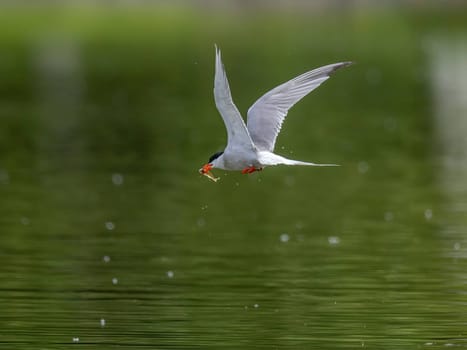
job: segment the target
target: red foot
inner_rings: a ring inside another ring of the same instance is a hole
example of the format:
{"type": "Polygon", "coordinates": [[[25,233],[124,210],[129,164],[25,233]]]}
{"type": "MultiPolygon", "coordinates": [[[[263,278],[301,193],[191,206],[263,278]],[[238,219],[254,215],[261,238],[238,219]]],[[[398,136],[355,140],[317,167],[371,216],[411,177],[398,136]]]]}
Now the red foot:
{"type": "Polygon", "coordinates": [[[245,168],[242,170],[242,174],[250,174],[256,171],[260,171],[263,169],[261,168],[255,168],[254,166],[250,166],[250,167],[245,168]]]}

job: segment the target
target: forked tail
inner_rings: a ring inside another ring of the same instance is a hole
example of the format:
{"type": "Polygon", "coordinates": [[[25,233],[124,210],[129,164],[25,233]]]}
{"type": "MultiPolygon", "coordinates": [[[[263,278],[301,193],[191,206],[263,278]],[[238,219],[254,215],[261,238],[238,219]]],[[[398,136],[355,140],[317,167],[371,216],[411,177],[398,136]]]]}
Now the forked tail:
{"type": "Polygon", "coordinates": [[[316,166],[340,166],[337,164],[321,164],[301,161],[289,159],[278,155],[271,152],[261,152],[260,155],[260,159],[259,159],[261,163],[262,164],[266,166],[271,165],[277,165],[281,164],[288,165],[293,165],[316,166]]]}
{"type": "Polygon", "coordinates": [[[300,161],[287,159],[287,160],[288,161],[283,164],[290,165],[297,165],[314,166],[341,166],[338,164],[325,164],[306,162],[300,161]]]}

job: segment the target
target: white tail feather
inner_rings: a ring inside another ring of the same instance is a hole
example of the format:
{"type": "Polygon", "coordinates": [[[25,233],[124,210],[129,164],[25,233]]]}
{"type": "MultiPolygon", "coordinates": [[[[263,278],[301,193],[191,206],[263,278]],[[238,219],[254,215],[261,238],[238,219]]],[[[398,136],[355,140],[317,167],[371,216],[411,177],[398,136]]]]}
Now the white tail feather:
{"type": "Polygon", "coordinates": [[[315,166],[340,166],[337,164],[320,164],[295,160],[288,159],[284,157],[278,155],[271,152],[265,151],[263,151],[259,153],[259,160],[261,164],[265,166],[272,165],[277,165],[281,164],[288,165],[294,165],[315,166]]]}
{"type": "Polygon", "coordinates": [[[307,162],[292,160],[286,159],[289,161],[283,164],[290,165],[296,165],[313,166],[341,166],[337,164],[323,164],[307,162]]]}

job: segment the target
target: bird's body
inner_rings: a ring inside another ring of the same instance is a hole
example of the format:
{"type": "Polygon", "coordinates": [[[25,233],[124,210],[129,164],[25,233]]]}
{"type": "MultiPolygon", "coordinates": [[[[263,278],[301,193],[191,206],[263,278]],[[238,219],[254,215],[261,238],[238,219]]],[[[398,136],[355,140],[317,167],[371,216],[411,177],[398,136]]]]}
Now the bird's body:
{"type": "Polygon", "coordinates": [[[226,170],[243,170],[246,168],[253,167],[257,169],[261,169],[267,166],[280,165],[278,164],[291,165],[308,165],[313,166],[326,165],[328,166],[332,164],[318,164],[293,160],[289,159],[268,151],[253,150],[245,152],[244,150],[229,150],[227,148],[225,152],[213,161],[213,167],[226,170]]]}
{"type": "Polygon", "coordinates": [[[265,167],[282,164],[287,165],[333,166],[336,164],[318,164],[288,159],[274,153],[275,142],[288,111],[294,104],[329,78],[330,74],[341,67],[348,66],[352,62],[344,62],[328,65],[305,73],[275,88],[264,95],[253,104],[248,111],[246,125],[232,99],[228,82],[222,61],[220,51],[216,48],[216,58],[214,88],[214,94],[216,106],[224,121],[227,130],[228,142],[224,151],[215,153],[199,171],[213,180],[218,181],[210,172],[211,169],[216,168],[227,170],[241,170],[243,174],[261,170],[265,167]]]}

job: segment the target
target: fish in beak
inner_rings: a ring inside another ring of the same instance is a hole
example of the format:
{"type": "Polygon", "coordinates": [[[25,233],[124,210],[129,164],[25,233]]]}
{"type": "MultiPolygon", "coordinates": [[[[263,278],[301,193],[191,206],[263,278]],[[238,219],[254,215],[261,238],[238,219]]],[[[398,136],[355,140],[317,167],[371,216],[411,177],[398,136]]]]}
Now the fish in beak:
{"type": "Polygon", "coordinates": [[[211,180],[215,182],[217,182],[220,178],[217,177],[217,178],[212,174],[210,170],[213,168],[213,164],[208,163],[204,165],[203,166],[203,167],[199,169],[199,173],[207,177],[211,180]]]}

